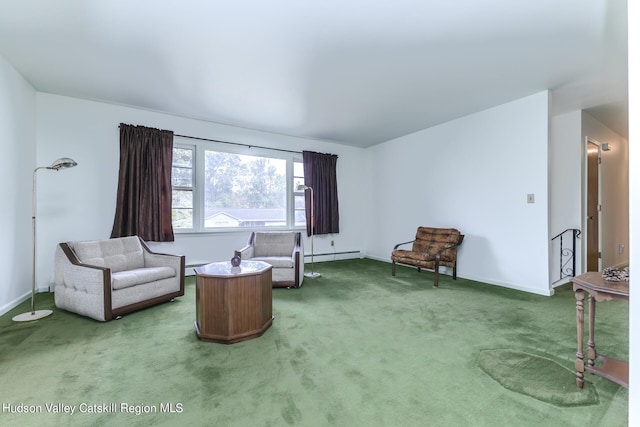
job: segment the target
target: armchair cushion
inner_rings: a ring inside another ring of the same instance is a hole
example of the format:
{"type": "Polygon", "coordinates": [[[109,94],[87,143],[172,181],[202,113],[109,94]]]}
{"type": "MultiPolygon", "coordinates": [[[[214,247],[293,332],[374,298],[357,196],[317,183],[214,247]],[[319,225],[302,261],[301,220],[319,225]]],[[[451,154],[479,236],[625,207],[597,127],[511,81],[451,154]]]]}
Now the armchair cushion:
{"type": "Polygon", "coordinates": [[[134,236],[115,239],[96,241],[75,242],[74,249],[77,256],[83,263],[108,268],[113,272],[129,270],[144,267],[144,259],[142,246],[138,237],[134,236]]]}
{"type": "Polygon", "coordinates": [[[269,233],[256,233],[253,246],[254,248],[253,258],[262,257],[292,257],[295,244],[295,237],[294,233],[287,233],[271,232],[269,233]]]}
{"type": "Polygon", "coordinates": [[[175,277],[176,275],[175,269],[168,267],[147,267],[112,273],[112,289],[117,290],[129,287],[152,282],[167,278],[175,277]]]}
{"type": "Polygon", "coordinates": [[[284,257],[273,256],[269,257],[255,257],[251,259],[254,261],[262,261],[266,262],[271,265],[275,268],[294,268],[294,262],[292,257],[284,257]]]}

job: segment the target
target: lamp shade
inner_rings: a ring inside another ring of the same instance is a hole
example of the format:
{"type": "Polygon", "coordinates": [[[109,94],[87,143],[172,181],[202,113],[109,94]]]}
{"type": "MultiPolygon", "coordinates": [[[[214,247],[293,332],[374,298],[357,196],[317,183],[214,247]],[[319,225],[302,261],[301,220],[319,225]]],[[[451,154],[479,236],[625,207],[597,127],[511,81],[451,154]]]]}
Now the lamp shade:
{"type": "Polygon", "coordinates": [[[48,169],[52,169],[57,171],[57,170],[69,168],[77,166],[77,162],[70,158],[63,157],[54,161],[51,166],[48,167],[48,169]]]}

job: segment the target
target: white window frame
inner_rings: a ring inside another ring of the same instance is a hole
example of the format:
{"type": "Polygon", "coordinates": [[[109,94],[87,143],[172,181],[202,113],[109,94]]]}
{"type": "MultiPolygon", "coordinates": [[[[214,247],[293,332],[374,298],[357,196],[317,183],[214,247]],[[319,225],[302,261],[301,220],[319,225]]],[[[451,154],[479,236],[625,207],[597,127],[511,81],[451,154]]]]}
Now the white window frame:
{"type": "Polygon", "coordinates": [[[192,151],[192,171],[191,178],[192,180],[191,187],[179,186],[172,186],[172,190],[188,191],[192,191],[192,228],[173,228],[174,233],[190,232],[194,230],[196,222],[196,216],[197,208],[196,210],[197,180],[196,176],[198,168],[196,164],[197,156],[195,144],[176,144],[174,141],[173,148],[177,148],[192,151]]]}
{"type": "MultiPolygon", "coordinates": [[[[293,194],[291,199],[293,216],[292,221],[295,228],[300,229],[306,229],[306,216],[305,219],[305,224],[295,226],[295,213],[299,210],[305,212],[307,208],[297,209],[295,207],[295,196],[302,196],[305,200],[305,190],[300,191],[293,187],[293,194]]],[[[294,159],[292,162],[292,176],[290,180],[292,184],[296,177],[293,173],[293,163],[300,163],[302,166],[302,158],[299,159],[294,159]]],[[[304,178],[302,175],[303,180],[302,184],[304,184],[304,178]]]]}
{"type": "Polygon", "coordinates": [[[220,233],[253,230],[269,230],[273,231],[286,230],[302,230],[306,226],[295,226],[295,195],[300,193],[293,186],[293,162],[302,163],[302,154],[298,153],[264,149],[260,148],[205,141],[197,141],[193,143],[183,143],[174,139],[174,148],[185,148],[194,150],[193,193],[193,228],[174,228],[174,234],[195,234],[220,233]],[[215,227],[204,228],[204,190],[205,160],[205,151],[212,151],[277,159],[282,159],[286,161],[286,226],[255,227],[215,227]]]}

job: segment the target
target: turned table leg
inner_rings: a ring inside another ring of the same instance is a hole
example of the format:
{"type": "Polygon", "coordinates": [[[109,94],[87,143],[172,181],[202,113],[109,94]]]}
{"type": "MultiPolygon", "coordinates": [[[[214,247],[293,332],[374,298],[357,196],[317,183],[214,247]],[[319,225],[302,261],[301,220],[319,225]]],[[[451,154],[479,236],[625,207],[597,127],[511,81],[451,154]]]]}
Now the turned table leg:
{"type": "Polygon", "coordinates": [[[596,353],[594,337],[595,322],[595,318],[596,302],[592,295],[589,295],[588,299],[589,305],[589,336],[587,346],[587,365],[593,368],[595,361],[596,357],[596,353]]]}
{"type": "Polygon", "coordinates": [[[584,365],[583,344],[584,320],[584,291],[580,289],[575,291],[577,323],[577,350],[575,363],[576,375],[576,384],[578,388],[583,388],[584,382],[584,373],[585,369],[584,365]]]}

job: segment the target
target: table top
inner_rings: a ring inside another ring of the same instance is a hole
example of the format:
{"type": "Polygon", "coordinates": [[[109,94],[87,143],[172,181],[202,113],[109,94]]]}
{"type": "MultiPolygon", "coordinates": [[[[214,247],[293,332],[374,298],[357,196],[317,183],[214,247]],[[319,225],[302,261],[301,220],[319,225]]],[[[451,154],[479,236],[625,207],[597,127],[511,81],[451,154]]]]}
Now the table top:
{"type": "Polygon", "coordinates": [[[576,288],[581,289],[592,290],[598,292],[606,293],[614,295],[629,296],[629,285],[630,281],[609,281],[604,279],[601,272],[588,272],[572,278],[571,280],[574,285],[574,291],[576,288]]]}
{"type": "Polygon", "coordinates": [[[271,264],[261,261],[253,261],[243,260],[239,267],[233,267],[229,261],[211,263],[194,269],[197,276],[226,277],[234,277],[238,276],[259,274],[272,268],[271,264]]]}

